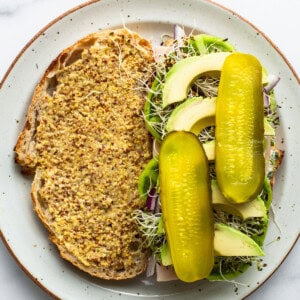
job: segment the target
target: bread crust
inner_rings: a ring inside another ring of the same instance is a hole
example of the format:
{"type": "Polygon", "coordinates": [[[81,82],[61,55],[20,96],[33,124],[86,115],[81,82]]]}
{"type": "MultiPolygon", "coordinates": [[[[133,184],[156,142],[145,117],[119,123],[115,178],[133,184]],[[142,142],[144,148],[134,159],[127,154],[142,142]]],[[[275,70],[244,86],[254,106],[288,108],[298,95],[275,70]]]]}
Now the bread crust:
{"type": "Polygon", "coordinates": [[[61,52],[48,68],[35,89],[24,126],[15,146],[15,161],[21,166],[23,173],[34,174],[31,195],[35,211],[49,232],[50,239],[56,244],[62,257],[80,269],[94,276],[106,279],[121,279],[132,278],[143,272],[147,264],[148,253],[144,245],[144,240],[131,216],[132,211],[143,206],[137,194],[137,185],[138,175],[151,156],[151,139],[143,124],[141,113],[145,96],[140,87],[150,76],[153,57],[151,44],[134,32],[124,29],[100,31],[87,36],[61,52]]]}

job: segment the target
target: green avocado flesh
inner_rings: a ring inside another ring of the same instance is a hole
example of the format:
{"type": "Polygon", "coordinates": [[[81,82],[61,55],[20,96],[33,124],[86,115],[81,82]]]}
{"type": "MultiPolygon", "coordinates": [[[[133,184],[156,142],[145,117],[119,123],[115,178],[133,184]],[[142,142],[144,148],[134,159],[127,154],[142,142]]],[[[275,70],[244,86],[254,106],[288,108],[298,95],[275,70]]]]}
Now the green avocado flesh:
{"type": "Polygon", "coordinates": [[[246,203],[240,204],[234,204],[230,202],[224,197],[217,184],[217,180],[212,180],[211,184],[212,192],[212,197],[213,205],[214,209],[219,210],[225,211],[231,214],[240,216],[244,219],[254,217],[258,217],[267,218],[267,210],[263,201],[260,197],[255,198],[254,200],[246,203]]]}
{"type": "MultiPolygon", "coordinates": [[[[263,218],[267,218],[267,210],[264,201],[259,197],[247,203],[239,204],[234,204],[230,202],[224,197],[219,188],[216,180],[211,180],[212,199],[213,207],[216,210],[224,211],[230,214],[239,216],[243,219],[259,217],[263,218]]],[[[151,188],[156,186],[158,178],[159,171],[158,162],[157,158],[153,158],[148,164],[142,173],[139,179],[138,189],[140,194],[141,198],[145,200],[148,193],[151,188]]]]}
{"type": "Polygon", "coordinates": [[[231,53],[228,52],[216,52],[218,53],[204,54],[206,55],[188,57],[179,61],[171,68],[167,74],[165,83],[162,92],[162,100],[163,108],[173,103],[179,102],[184,100],[187,96],[188,90],[193,81],[204,73],[217,71],[221,73],[222,67],[226,57],[231,53]]]}
{"type": "MultiPolygon", "coordinates": [[[[245,234],[236,229],[220,223],[215,223],[214,248],[215,256],[264,256],[264,253],[260,247],[255,241],[245,234]]],[[[162,247],[160,252],[162,265],[167,266],[172,265],[172,260],[169,248],[166,242],[162,247]]]]}
{"type": "MultiPolygon", "coordinates": [[[[166,130],[167,132],[184,130],[192,132],[196,135],[199,135],[204,128],[215,125],[216,99],[215,97],[209,98],[198,97],[194,97],[186,100],[175,108],[172,112],[166,124],[166,130]]],[[[203,143],[203,146],[209,161],[213,161],[215,158],[215,144],[214,140],[207,142],[203,143]]],[[[264,118],[264,134],[274,136],[275,132],[274,128],[271,126],[266,118],[264,118]]]]}
{"type": "Polygon", "coordinates": [[[183,130],[192,132],[197,135],[205,128],[209,126],[214,125],[215,121],[216,98],[209,98],[195,97],[187,100],[176,108],[174,110],[170,116],[168,121],[166,125],[166,129],[169,133],[169,131],[183,130]]]}
{"type": "Polygon", "coordinates": [[[215,141],[213,140],[206,142],[202,144],[206,155],[209,162],[214,161],[215,159],[215,141]]]}
{"type": "MultiPolygon", "coordinates": [[[[198,78],[202,75],[208,73],[212,73],[221,72],[225,60],[230,53],[231,52],[216,52],[214,53],[205,54],[198,56],[193,56],[185,58],[175,63],[172,67],[168,72],[166,76],[164,85],[162,91],[162,105],[164,108],[169,105],[175,103],[185,100],[187,98],[188,90],[192,83],[198,78]]],[[[267,76],[263,73],[262,80],[263,85],[268,81],[267,76]]]]}
{"type": "Polygon", "coordinates": [[[245,234],[233,228],[223,224],[217,223],[215,225],[215,229],[214,246],[215,256],[262,256],[265,254],[260,247],[255,241],[245,234]]]}

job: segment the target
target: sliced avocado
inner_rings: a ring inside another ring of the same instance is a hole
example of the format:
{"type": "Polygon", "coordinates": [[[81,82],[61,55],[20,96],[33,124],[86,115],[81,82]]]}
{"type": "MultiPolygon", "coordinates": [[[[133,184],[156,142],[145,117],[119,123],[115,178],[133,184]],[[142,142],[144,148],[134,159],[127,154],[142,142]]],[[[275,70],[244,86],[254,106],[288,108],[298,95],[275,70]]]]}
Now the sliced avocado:
{"type": "Polygon", "coordinates": [[[235,204],[228,201],[223,195],[219,188],[216,180],[211,180],[212,196],[212,200],[214,209],[218,210],[222,210],[234,215],[237,215],[245,219],[252,217],[258,217],[267,218],[267,210],[265,206],[264,201],[259,197],[255,198],[253,201],[245,203],[239,204],[235,204]]]}
{"type": "MultiPolygon", "coordinates": [[[[198,97],[194,97],[186,100],[175,108],[171,114],[166,124],[166,131],[171,132],[169,131],[183,130],[192,132],[197,135],[206,127],[215,125],[215,124],[216,97],[208,98],[198,97]]],[[[203,146],[209,161],[213,161],[215,158],[215,141],[210,141],[202,144],[203,146]]],[[[275,135],[275,130],[269,123],[266,117],[264,119],[264,125],[265,135],[275,135]]]]}
{"type": "MultiPolygon", "coordinates": [[[[171,114],[168,120],[166,125],[166,129],[168,132],[176,130],[184,130],[192,132],[197,135],[206,127],[210,126],[215,125],[216,97],[208,98],[198,97],[194,97],[186,100],[181,104],[176,107],[171,114]]],[[[265,135],[275,135],[275,130],[268,121],[266,117],[264,119],[264,129],[265,135]]]]}
{"type": "MultiPolygon", "coordinates": [[[[192,132],[197,135],[206,127],[211,126],[215,124],[215,117],[216,99],[215,97],[211,98],[194,97],[187,100],[174,109],[170,116],[166,125],[166,131],[183,130],[192,132]]],[[[202,144],[203,146],[209,161],[213,161],[215,157],[215,145],[214,141],[210,141],[202,144]]]]}
{"type": "Polygon", "coordinates": [[[225,58],[231,53],[227,52],[219,52],[198,56],[188,57],[177,62],[169,71],[166,76],[166,80],[162,92],[162,103],[164,108],[170,104],[178,102],[183,100],[187,98],[188,89],[194,80],[203,74],[207,72],[212,72],[217,71],[221,72],[225,58]]]}
{"type": "Polygon", "coordinates": [[[211,140],[211,141],[206,142],[202,144],[206,155],[209,162],[214,161],[215,159],[215,140],[211,140]]]}
{"type": "Polygon", "coordinates": [[[171,114],[166,125],[166,130],[168,131],[181,130],[190,131],[197,135],[206,127],[216,124],[215,123],[216,98],[209,98],[195,97],[187,100],[177,107],[174,110],[171,114]]]}
{"type": "MultiPolygon", "coordinates": [[[[162,90],[162,104],[163,108],[173,103],[176,103],[182,101],[187,98],[188,89],[195,80],[202,75],[208,73],[214,73],[212,74],[220,73],[225,59],[232,52],[216,52],[214,53],[205,54],[198,56],[194,56],[183,59],[176,62],[168,72],[166,76],[165,83],[162,90]]],[[[262,82],[264,85],[268,83],[268,78],[267,74],[263,71],[262,78],[262,82]]]]}
{"type": "MultiPolygon", "coordinates": [[[[260,247],[255,241],[245,234],[236,229],[224,224],[219,223],[215,223],[214,248],[215,256],[263,256],[265,255],[263,251],[260,247]]],[[[168,244],[166,242],[160,249],[160,254],[162,265],[167,266],[172,265],[172,259],[168,244]]]]}
{"type": "MultiPolygon", "coordinates": [[[[197,97],[193,97],[188,99],[174,109],[169,118],[166,125],[166,131],[171,132],[169,131],[183,130],[192,132],[197,135],[206,127],[215,125],[215,119],[216,99],[215,97],[209,98],[197,97]]],[[[210,141],[202,144],[203,146],[209,161],[213,161],[215,158],[215,141],[210,141]]],[[[265,117],[264,121],[265,129],[265,135],[273,135],[276,133],[265,117]]]]}
{"type": "Polygon", "coordinates": [[[215,256],[264,256],[265,254],[256,242],[248,236],[237,230],[224,224],[215,223],[215,229],[214,246],[215,256]]]}

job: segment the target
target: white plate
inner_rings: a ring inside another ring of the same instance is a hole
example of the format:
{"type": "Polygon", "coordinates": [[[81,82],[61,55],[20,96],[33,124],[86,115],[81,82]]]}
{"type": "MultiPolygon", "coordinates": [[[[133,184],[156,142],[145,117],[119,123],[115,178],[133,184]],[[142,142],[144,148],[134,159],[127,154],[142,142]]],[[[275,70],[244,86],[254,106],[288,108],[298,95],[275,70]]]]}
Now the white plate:
{"type": "Polygon", "coordinates": [[[132,299],[133,295],[144,298],[185,299],[193,299],[198,296],[204,299],[240,299],[251,293],[271,275],[284,259],[294,244],[299,234],[299,205],[296,201],[300,192],[300,186],[297,182],[300,174],[299,158],[300,150],[298,139],[300,135],[300,126],[299,122],[300,108],[299,101],[300,97],[299,80],[282,55],[264,35],[247,22],[232,12],[207,1],[189,0],[180,3],[172,0],[104,0],[88,4],[67,13],[54,21],[31,41],[20,54],[4,79],[0,92],[0,135],[1,139],[0,182],[0,215],[1,235],[14,257],[33,280],[51,294],[64,299],[132,299]],[[276,90],[277,100],[280,107],[281,124],[279,132],[279,145],[285,152],[284,162],[277,176],[277,182],[274,192],[274,200],[273,204],[276,223],[272,216],[264,249],[267,254],[263,261],[267,266],[260,272],[254,266],[236,280],[242,283],[237,291],[232,283],[203,281],[191,284],[177,282],[159,283],[141,276],[135,279],[119,282],[102,280],[88,276],[61,259],[55,247],[49,242],[47,233],[34,213],[29,195],[31,179],[23,176],[14,162],[13,148],[19,133],[23,126],[26,112],[34,87],[49,64],[60,51],[91,32],[107,28],[126,26],[158,44],[163,33],[172,33],[172,28],[175,23],[182,25],[188,30],[200,30],[229,39],[241,51],[251,53],[257,56],[270,73],[280,74],[281,80],[276,90]]]}

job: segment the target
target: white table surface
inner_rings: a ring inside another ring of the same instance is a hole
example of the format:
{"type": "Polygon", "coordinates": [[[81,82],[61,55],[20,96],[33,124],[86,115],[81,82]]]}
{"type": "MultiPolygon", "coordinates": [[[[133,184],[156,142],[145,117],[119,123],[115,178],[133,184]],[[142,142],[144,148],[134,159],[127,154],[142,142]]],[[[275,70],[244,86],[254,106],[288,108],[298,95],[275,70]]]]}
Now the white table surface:
{"type": "MultiPolygon", "coordinates": [[[[0,0],[0,38],[1,42],[0,55],[0,81],[15,57],[30,39],[42,28],[55,18],[67,10],[85,2],[81,0],[0,0]]],[[[223,5],[233,10],[251,22],[268,36],[281,51],[292,65],[299,77],[300,73],[300,44],[299,39],[300,17],[300,0],[215,0],[215,2],[223,5]]],[[[288,257],[268,281],[250,296],[246,299],[274,300],[285,299],[293,300],[300,299],[300,245],[299,240],[288,257]]],[[[0,299],[17,300],[41,300],[52,299],[48,295],[31,281],[21,269],[0,240],[0,299]]]]}

